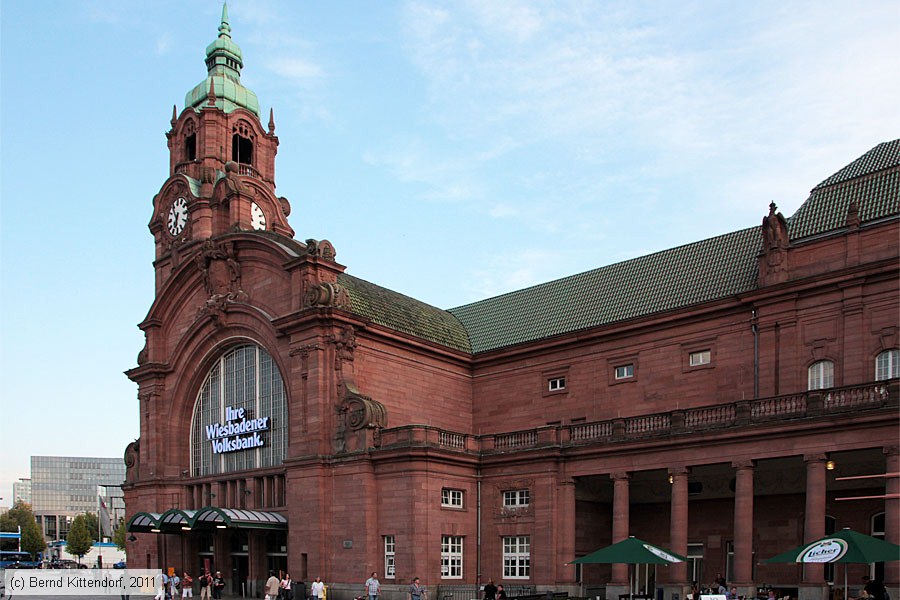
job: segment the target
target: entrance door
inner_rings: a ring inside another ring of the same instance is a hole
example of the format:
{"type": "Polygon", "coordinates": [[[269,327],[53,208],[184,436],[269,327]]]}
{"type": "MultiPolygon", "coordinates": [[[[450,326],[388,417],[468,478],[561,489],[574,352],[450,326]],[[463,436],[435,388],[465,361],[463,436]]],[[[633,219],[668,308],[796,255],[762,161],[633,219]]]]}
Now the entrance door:
{"type": "Polygon", "coordinates": [[[267,571],[272,571],[281,578],[287,571],[287,555],[277,555],[269,554],[267,557],[267,571]]]}
{"type": "Polygon", "coordinates": [[[248,592],[246,587],[249,571],[249,563],[247,554],[232,554],[232,593],[239,596],[245,597],[248,592]]]}

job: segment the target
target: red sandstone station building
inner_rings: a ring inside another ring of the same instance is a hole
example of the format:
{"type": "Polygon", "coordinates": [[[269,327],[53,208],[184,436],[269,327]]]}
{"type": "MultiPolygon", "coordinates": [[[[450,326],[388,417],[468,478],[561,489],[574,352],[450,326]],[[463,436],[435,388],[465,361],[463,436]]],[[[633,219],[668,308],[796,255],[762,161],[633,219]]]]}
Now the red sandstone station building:
{"type": "MultiPolygon", "coordinates": [[[[139,385],[140,437],[125,450],[129,567],[221,570],[231,593],[259,596],[269,569],[288,570],[295,580],[322,577],[338,600],[362,594],[362,581],[378,571],[386,599],[403,598],[411,578],[419,576],[435,600],[476,598],[476,587],[492,579],[513,593],[553,591],[616,599],[636,579],[635,590],[659,599],[685,598],[691,581],[710,582],[719,574],[748,597],[771,585],[779,595],[819,600],[843,585],[844,566],[766,564],[763,559],[845,527],[900,543],[900,448],[898,293],[900,139],[880,144],[819,184],[793,216],[784,219],[773,204],[759,225],[448,310],[439,309],[348,274],[328,240],[294,240],[289,201],[274,192],[277,139],[271,111],[264,123],[256,96],[238,81],[243,60],[224,11],[218,37],[207,49],[208,76],[187,94],[184,110],[171,116],[169,174],[154,200],[149,228],[155,240],[155,300],[141,325],[147,340],[128,376],[139,385]],[[569,564],[576,558],[631,535],[685,555],[690,561],[664,568],[569,564]]],[[[894,599],[899,597],[897,563],[848,566],[851,594],[865,574],[884,579],[894,599]]]]}

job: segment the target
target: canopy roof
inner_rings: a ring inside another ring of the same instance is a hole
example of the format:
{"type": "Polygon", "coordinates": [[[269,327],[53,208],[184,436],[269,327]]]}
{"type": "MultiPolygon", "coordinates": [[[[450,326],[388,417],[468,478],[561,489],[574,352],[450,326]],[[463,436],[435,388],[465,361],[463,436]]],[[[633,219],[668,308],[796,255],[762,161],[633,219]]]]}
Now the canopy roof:
{"type": "Polygon", "coordinates": [[[287,519],[280,513],[276,512],[223,508],[208,506],[198,510],[170,509],[163,513],[138,512],[129,520],[127,528],[128,532],[143,532],[170,533],[185,530],[223,528],[287,530],[287,519]]]}

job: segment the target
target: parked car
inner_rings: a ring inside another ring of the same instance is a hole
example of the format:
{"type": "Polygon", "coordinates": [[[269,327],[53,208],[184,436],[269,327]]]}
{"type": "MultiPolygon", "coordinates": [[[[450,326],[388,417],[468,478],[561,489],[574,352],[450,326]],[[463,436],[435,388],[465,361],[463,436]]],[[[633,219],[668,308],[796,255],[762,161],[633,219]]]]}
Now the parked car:
{"type": "MultiPolygon", "coordinates": [[[[55,559],[50,562],[49,568],[54,569],[75,569],[79,568],[78,562],[68,559],[55,559]]],[[[88,568],[84,565],[81,565],[82,568],[88,568]]]]}
{"type": "Polygon", "coordinates": [[[126,569],[126,562],[125,560],[121,560],[113,564],[113,569],[126,569]]]}

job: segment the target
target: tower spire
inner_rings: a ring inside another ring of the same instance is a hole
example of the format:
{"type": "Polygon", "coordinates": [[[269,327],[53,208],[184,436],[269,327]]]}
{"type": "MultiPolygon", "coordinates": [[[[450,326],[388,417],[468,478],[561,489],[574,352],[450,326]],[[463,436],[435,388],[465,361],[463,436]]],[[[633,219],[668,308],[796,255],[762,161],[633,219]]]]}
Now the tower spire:
{"type": "Polygon", "coordinates": [[[221,21],[218,30],[220,36],[224,36],[231,37],[231,29],[230,24],[228,18],[227,6],[227,2],[224,2],[223,5],[221,21]]]}
{"type": "Polygon", "coordinates": [[[217,38],[206,49],[206,65],[208,73],[206,80],[194,87],[186,96],[186,107],[200,108],[208,103],[210,96],[209,91],[214,85],[215,97],[215,105],[228,114],[238,108],[245,108],[260,118],[260,109],[258,100],[255,94],[240,83],[240,77],[243,61],[241,49],[232,39],[232,30],[228,16],[227,3],[223,3],[222,12],[217,38]]]}

